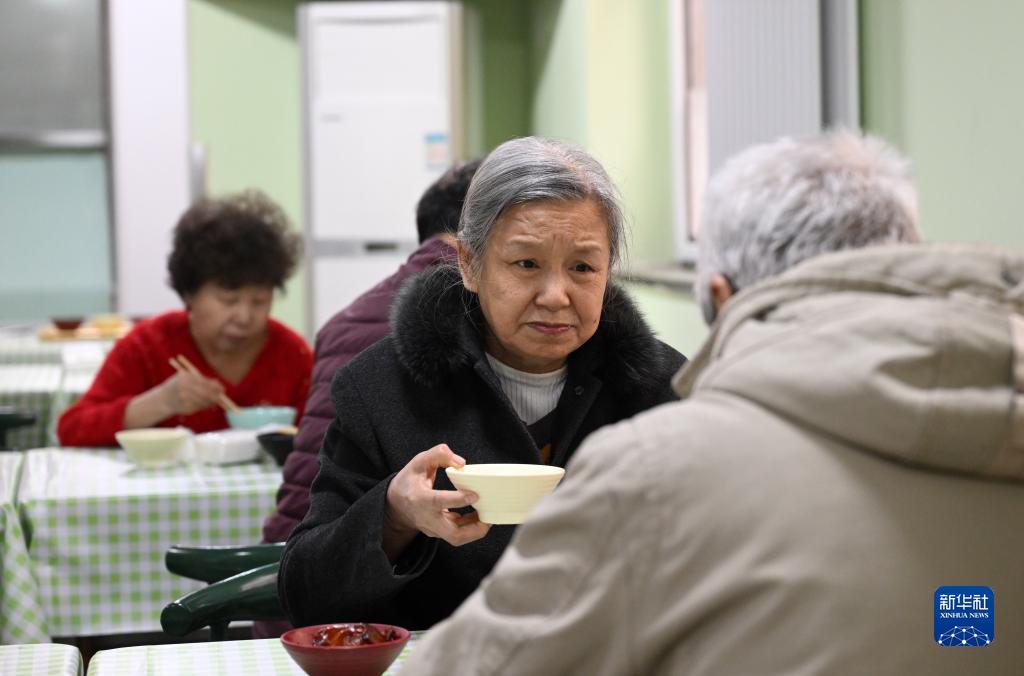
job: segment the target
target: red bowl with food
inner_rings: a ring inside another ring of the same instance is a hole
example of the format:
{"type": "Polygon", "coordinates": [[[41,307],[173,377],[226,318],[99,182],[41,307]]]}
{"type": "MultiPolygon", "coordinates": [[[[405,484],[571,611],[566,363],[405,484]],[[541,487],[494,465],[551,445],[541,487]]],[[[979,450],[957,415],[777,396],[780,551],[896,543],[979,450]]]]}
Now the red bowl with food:
{"type": "Polygon", "coordinates": [[[51,318],[52,322],[59,331],[73,331],[79,328],[84,323],[84,318],[82,317],[61,316],[51,318]]]}
{"type": "Polygon", "coordinates": [[[359,623],[337,623],[309,626],[290,630],[281,636],[281,642],[293,660],[310,676],[381,676],[397,658],[410,637],[410,632],[404,628],[385,624],[359,623]]]}

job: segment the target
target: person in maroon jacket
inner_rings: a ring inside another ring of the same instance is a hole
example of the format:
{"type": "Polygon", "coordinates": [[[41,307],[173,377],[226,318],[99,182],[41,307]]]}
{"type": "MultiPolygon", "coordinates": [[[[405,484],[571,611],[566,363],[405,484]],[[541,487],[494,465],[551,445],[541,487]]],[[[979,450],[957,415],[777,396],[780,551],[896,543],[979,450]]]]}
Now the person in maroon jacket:
{"type": "Polygon", "coordinates": [[[336,414],[330,399],[330,383],[334,373],[363,350],[387,334],[389,310],[393,299],[406,279],[445,259],[454,260],[455,251],[452,246],[463,202],[472,177],[480,163],[479,159],[452,168],[427,189],[417,205],[416,218],[420,246],[397,271],[338,312],[320,329],[316,337],[314,370],[304,415],[300,421],[293,452],[288,456],[283,469],[283,483],[278,492],[276,509],[264,522],[263,537],[265,542],[284,541],[309,509],[309,488],[319,468],[317,457],[326,428],[336,414]]]}

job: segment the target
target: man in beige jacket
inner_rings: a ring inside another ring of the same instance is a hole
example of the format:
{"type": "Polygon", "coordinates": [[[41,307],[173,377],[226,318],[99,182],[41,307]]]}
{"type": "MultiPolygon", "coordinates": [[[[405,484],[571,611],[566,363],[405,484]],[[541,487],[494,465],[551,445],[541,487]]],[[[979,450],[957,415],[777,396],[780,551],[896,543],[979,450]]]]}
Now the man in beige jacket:
{"type": "Polygon", "coordinates": [[[709,317],[722,312],[701,352],[673,383],[682,399],[593,434],[578,452],[561,487],[536,507],[487,581],[451,618],[433,629],[415,648],[403,674],[930,674],[1024,674],[1024,254],[977,248],[915,245],[860,247],[916,239],[913,197],[897,157],[878,142],[840,133],[803,141],[783,141],[747,151],[731,161],[711,182],[702,233],[699,295],[709,317]],[[940,587],[975,584],[992,589],[988,632],[970,620],[935,634],[940,587]]]}

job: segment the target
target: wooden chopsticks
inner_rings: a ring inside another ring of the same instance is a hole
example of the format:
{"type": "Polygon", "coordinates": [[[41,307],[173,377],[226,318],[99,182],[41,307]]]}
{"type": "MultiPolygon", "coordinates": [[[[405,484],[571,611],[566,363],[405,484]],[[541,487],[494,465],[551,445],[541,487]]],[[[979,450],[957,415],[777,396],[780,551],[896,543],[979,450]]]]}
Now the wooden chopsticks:
{"type": "MultiPolygon", "coordinates": [[[[175,357],[171,357],[169,361],[172,367],[179,372],[187,372],[194,375],[203,376],[198,369],[188,358],[180,354],[175,357]]],[[[224,410],[233,412],[241,409],[223,392],[219,398],[218,403],[224,410]]]]}

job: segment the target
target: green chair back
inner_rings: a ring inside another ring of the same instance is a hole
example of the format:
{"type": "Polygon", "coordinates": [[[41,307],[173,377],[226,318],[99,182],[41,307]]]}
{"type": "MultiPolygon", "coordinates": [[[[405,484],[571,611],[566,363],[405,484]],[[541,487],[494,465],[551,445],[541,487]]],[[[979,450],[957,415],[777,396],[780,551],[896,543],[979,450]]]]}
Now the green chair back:
{"type": "Polygon", "coordinates": [[[189,547],[175,546],[166,551],[165,562],[168,570],[184,577],[207,582],[208,586],[190,593],[165,606],[161,614],[161,625],[165,633],[174,636],[182,636],[209,625],[212,640],[224,640],[230,621],[257,620],[280,620],[284,618],[277,591],[277,574],[284,543],[236,547],[189,547]]]}
{"type": "Polygon", "coordinates": [[[165,634],[181,636],[207,626],[211,627],[211,640],[224,640],[230,621],[249,620],[275,620],[284,619],[277,591],[278,563],[271,563],[220,581],[186,595],[167,605],[162,611],[160,621],[165,634]]]}

